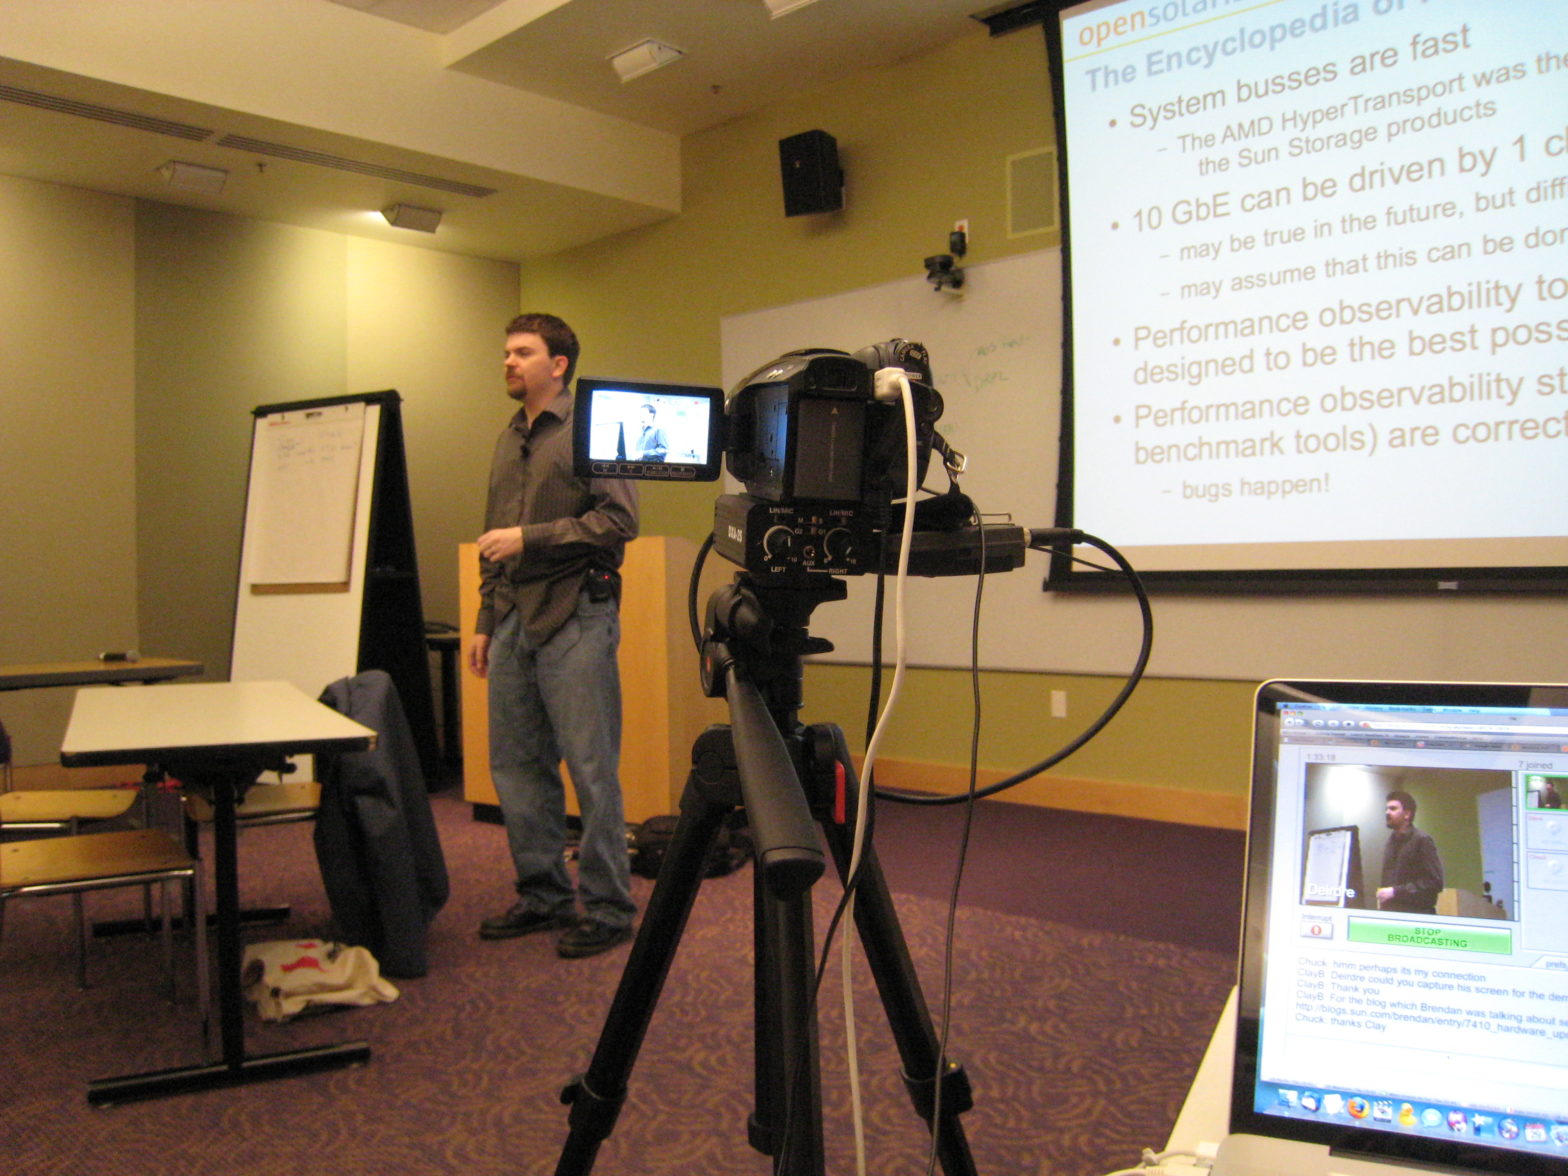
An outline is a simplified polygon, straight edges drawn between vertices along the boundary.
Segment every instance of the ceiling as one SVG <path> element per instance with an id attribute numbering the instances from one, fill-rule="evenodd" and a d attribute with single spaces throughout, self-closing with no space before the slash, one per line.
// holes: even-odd
<path id="1" fill-rule="evenodd" d="M 986 0 L 818 0 L 773 19 L 764 0 L 539 0 L 523 5 L 496 0 L 329 0 L 367 13 L 437 33 L 454 34 L 454 43 L 474 48 L 453 65 L 464 72 L 683 136 L 871 67 L 886 65 L 977 29 L 971 14 L 986 7 Z M 609 56 L 651 38 L 683 51 L 683 58 L 649 75 L 622 84 L 609 64 Z M 531 19 L 519 24 L 519 16 L 531 10 Z"/>
<path id="2" fill-rule="evenodd" d="M 675 214 L 679 209 L 679 141 L 684 136 L 966 35 L 983 33 L 975 13 L 1017 6 L 976 0 L 819 0 L 772 19 L 764 0 L 271 0 L 264 6 L 180 0 L 5 0 L 8 20 L 0 29 L 0 173 L 475 255 L 515 260 L 563 249 Z M 676 62 L 623 84 L 608 57 L 650 37 L 683 51 Z M 228 172 L 220 194 L 168 188 L 159 169 L 174 159 Z M 444 211 L 435 234 L 393 228 L 373 211 L 400 202 Z"/>

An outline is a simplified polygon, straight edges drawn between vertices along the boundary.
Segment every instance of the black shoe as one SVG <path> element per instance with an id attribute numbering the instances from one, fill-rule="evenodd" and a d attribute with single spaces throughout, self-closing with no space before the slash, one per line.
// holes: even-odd
<path id="1" fill-rule="evenodd" d="M 572 926 L 571 916 L 527 910 L 519 903 L 501 915 L 483 919 L 478 933 L 482 939 L 502 939 L 520 936 L 538 931 Z"/>
<path id="2" fill-rule="evenodd" d="M 606 924 L 584 917 L 557 939 L 557 951 L 560 956 L 568 958 L 582 958 L 598 954 L 632 938 L 633 929 L 630 925 L 616 926 Z"/>

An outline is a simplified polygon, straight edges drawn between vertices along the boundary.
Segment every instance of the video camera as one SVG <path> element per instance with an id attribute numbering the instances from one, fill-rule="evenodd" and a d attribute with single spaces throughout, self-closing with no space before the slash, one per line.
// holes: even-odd
<path id="1" fill-rule="evenodd" d="M 726 398 L 717 388 L 580 378 L 576 398 L 575 469 L 579 476 L 698 481 L 717 480 L 721 450 L 729 473 L 745 486 L 745 494 L 721 494 L 715 502 L 714 548 L 755 576 L 780 584 L 813 582 L 820 577 L 896 569 L 897 551 L 888 551 L 883 537 L 902 526 L 908 457 L 901 384 L 907 384 L 914 411 L 916 486 L 922 485 L 934 449 L 941 453 L 951 479 L 964 463 L 934 429 L 945 406 L 931 379 L 929 355 L 921 344 L 895 338 L 854 353 L 814 348 L 786 353 L 742 379 Z M 916 540 L 908 566 L 918 576 L 973 574 L 981 570 L 1002 571 L 1021 565 L 1025 544 L 1021 528 L 975 526 L 974 507 L 954 486 L 916 506 Z"/>

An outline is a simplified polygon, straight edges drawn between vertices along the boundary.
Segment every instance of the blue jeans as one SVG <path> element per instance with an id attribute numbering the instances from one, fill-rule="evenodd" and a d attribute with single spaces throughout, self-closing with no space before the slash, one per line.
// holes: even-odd
<path id="1" fill-rule="evenodd" d="M 517 612 L 507 615 L 493 634 L 489 654 L 489 735 L 491 766 L 524 909 L 569 917 L 574 911 L 574 891 L 562 856 L 567 838 L 564 784 L 558 766 L 564 758 L 578 800 L 582 824 L 578 866 L 578 888 L 585 915 L 608 926 L 630 926 L 636 909 L 630 894 L 630 867 L 618 766 L 621 722 L 620 688 L 616 658 L 620 622 L 615 601 L 592 602 L 583 594 L 575 615 L 541 646 L 531 647 Z"/>

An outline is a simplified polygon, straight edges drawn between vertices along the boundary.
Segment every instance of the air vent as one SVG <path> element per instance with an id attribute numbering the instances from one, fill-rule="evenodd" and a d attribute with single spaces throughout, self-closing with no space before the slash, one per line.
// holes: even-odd
<path id="1" fill-rule="evenodd" d="M 214 130 L 117 109 L 0 84 L 0 99 L 37 108 L 170 136 L 191 141 L 204 141 L 214 134 Z"/>
<path id="2" fill-rule="evenodd" d="M 240 135 L 228 134 L 216 142 L 219 146 L 391 180 L 473 197 L 487 197 L 496 193 L 496 189 L 449 180 L 395 168 Z"/>
<path id="3" fill-rule="evenodd" d="M 1013 238 L 1058 229 L 1057 169 L 1055 148 L 1047 147 L 1010 156 L 1006 159 L 1008 237 Z"/>

